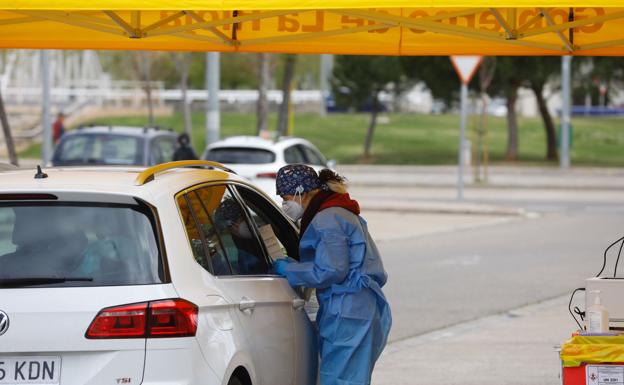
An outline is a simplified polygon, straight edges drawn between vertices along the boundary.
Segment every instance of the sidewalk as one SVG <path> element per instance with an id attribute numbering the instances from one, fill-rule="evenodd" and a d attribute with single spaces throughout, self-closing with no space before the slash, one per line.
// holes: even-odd
<path id="1" fill-rule="evenodd" d="M 465 172 L 464 180 L 467 187 L 473 186 L 483 188 L 533 188 L 607 190 L 624 190 L 624 168 L 592 168 L 574 167 L 567 170 L 562 170 L 555 166 L 551 167 L 503 166 L 490 166 L 488 183 L 475 185 L 473 177 L 473 170 L 468 166 Z M 351 185 L 356 186 L 453 187 L 457 185 L 457 166 L 396 166 L 374 165 L 338 165 L 337 170 L 348 178 Z"/>
<path id="2" fill-rule="evenodd" d="M 577 327 L 566 309 L 569 295 L 561 297 L 518 309 L 502 314 L 488 317 L 390 344 L 386 348 L 377 364 L 373 377 L 372 385 L 560 385 L 559 375 L 560 363 L 554 347 L 564 342 Z"/>

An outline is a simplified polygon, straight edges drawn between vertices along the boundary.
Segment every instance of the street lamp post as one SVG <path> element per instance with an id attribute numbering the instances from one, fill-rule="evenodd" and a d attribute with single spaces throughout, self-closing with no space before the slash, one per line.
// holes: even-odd
<path id="1" fill-rule="evenodd" d="M 220 54 L 217 52 L 208 52 L 206 56 L 206 85 L 208 93 L 206 103 L 206 145 L 208 145 L 219 140 L 220 132 L 220 122 L 219 99 L 218 95 L 220 86 Z"/>
<path id="2" fill-rule="evenodd" d="M 42 163 L 45 165 L 51 161 L 52 155 L 53 140 L 50 113 L 50 69 L 48 51 L 46 50 L 40 50 L 40 66 L 42 85 L 42 116 L 41 120 L 42 134 L 42 144 L 41 151 Z"/>
<path id="3" fill-rule="evenodd" d="M 570 166 L 570 138 L 571 116 L 571 66 L 572 56 L 563 56 L 562 59 L 562 109 L 561 125 L 560 148 L 560 165 L 561 169 L 568 169 Z"/>

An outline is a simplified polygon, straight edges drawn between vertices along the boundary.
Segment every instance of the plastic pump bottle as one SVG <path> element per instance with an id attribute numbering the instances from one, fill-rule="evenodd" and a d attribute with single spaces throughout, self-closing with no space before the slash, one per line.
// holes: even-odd
<path id="1" fill-rule="evenodd" d="M 609 333 L 609 317 L 608 312 L 605 307 L 601 304 L 600 291 L 591 291 L 595 295 L 594 300 L 594 304 L 588 309 L 587 314 L 587 320 L 588 332 L 593 333 Z"/>

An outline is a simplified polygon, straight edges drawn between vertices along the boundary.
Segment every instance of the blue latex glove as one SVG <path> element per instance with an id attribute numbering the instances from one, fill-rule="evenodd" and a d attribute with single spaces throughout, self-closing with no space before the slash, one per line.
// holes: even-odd
<path id="1" fill-rule="evenodd" d="M 274 261 L 273 266 L 274 273 L 281 276 L 286 276 L 285 272 L 286 266 L 292 262 L 293 261 L 287 258 L 281 258 Z"/>

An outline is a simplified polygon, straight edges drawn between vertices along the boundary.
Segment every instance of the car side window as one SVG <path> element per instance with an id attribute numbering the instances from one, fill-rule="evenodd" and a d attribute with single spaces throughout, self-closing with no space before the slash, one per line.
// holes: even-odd
<path id="1" fill-rule="evenodd" d="M 196 262 L 209 272 L 215 275 L 228 275 L 232 273 L 228 263 L 223 245 L 217 234 L 214 230 L 215 227 L 211 219 L 206 213 L 198 195 L 194 191 L 178 197 L 178 204 L 183 221 L 185 225 L 187 236 Z"/>
<path id="2" fill-rule="evenodd" d="M 188 208 L 196 224 L 202 245 L 195 257 L 201 265 L 215 275 L 259 275 L 268 273 L 269 267 L 263 249 L 251 227 L 244 209 L 239 202 L 225 185 L 218 185 L 199 188 L 185 195 Z M 189 231 L 187 226 L 187 232 L 192 247 L 197 241 L 192 238 L 196 233 Z M 202 263 L 202 257 L 210 263 Z M 179 203 L 184 218 L 183 206 Z"/>
<path id="3" fill-rule="evenodd" d="M 325 166 L 326 162 L 320 154 L 314 149 L 305 145 L 298 145 L 302 151 L 304 153 L 307 160 L 307 164 L 315 165 L 320 166 Z"/>
<path id="4" fill-rule="evenodd" d="M 289 164 L 295 164 L 304 163 L 306 162 L 302 152 L 296 147 L 298 146 L 292 146 L 287 148 L 286 148 L 284 152 L 285 162 Z"/>
<path id="5" fill-rule="evenodd" d="M 239 186 L 235 186 L 249 212 L 257 232 L 264 243 L 267 250 L 271 250 L 270 239 L 266 239 L 271 233 L 263 229 L 267 226 L 271 229 L 278 241 L 278 245 L 282 250 L 282 254 L 297 260 L 299 259 L 298 250 L 299 239 L 296 231 L 293 226 L 276 207 L 260 194 L 247 187 Z"/>
<path id="6" fill-rule="evenodd" d="M 166 138 L 160 138 L 152 141 L 151 148 L 151 153 L 150 158 L 151 164 L 158 164 L 172 161 L 175 150 L 175 144 L 173 140 Z"/>
<path id="7" fill-rule="evenodd" d="M 60 152 L 58 156 L 58 160 L 65 161 L 84 161 L 85 156 L 90 138 L 85 135 L 75 135 L 73 136 L 68 136 L 61 144 Z"/>

